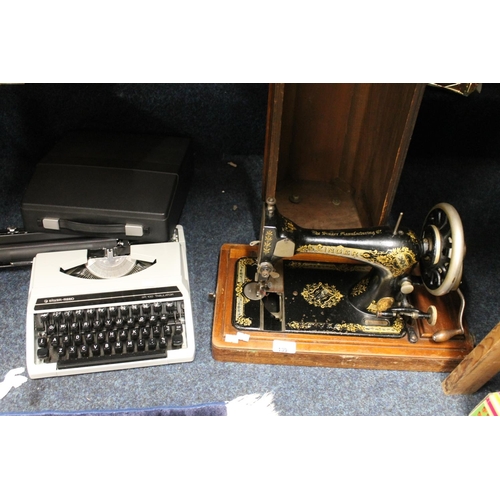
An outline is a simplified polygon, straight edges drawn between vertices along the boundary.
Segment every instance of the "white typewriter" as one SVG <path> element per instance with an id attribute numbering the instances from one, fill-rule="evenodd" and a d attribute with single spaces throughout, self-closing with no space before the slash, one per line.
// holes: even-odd
<path id="1" fill-rule="evenodd" d="M 172 240 L 168 242 L 131 245 L 119 241 L 115 247 L 96 250 L 78 250 L 38 253 L 33 260 L 27 310 L 27 372 L 32 379 L 152 366 L 193 361 L 195 354 L 195 343 L 184 232 L 182 226 L 177 226 Z"/>

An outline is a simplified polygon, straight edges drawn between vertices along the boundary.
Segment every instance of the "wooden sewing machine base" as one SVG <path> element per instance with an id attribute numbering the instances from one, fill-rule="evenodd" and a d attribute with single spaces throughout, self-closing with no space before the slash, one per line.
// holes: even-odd
<path id="1" fill-rule="evenodd" d="M 406 334 L 400 338 L 343 334 L 337 335 L 317 333 L 270 331 L 234 327 L 235 288 L 237 283 L 237 262 L 244 257 L 257 258 L 257 248 L 247 245 L 227 244 L 221 247 L 212 336 L 212 353 L 215 360 L 249 363 L 295 365 L 347 368 L 413 371 L 451 372 L 474 347 L 474 342 L 465 324 L 464 333 L 439 343 L 432 340 L 432 335 L 438 331 L 459 329 L 460 298 L 455 291 L 441 297 L 431 296 L 423 286 L 416 286 L 409 299 L 412 305 L 422 311 L 426 311 L 431 304 L 437 308 L 438 318 L 436 325 L 431 326 L 424 320 L 415 320 L 412 327 L 416 335 L 416 342 L 410 342 Z M 325 257 L 328 262 L 353 263 L 344 259 Z"/>

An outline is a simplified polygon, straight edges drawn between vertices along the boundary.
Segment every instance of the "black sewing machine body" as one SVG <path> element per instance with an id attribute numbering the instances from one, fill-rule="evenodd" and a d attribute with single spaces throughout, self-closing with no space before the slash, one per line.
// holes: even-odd
<path id="1" fill-rule="evenodd" d="M 459 287 L 464 248 L 463 232 L 458 214 L 449 204 L 439 204 L 428 214 L 420 239 L 412 230 L 401 227 L 380 227 L 333 230 L 303 229 L 277 211 L 274 200 L 270 199 L 266 202 L 257 258 L 243 258 L 237 262 L 233 320 L 235 328 L 289 333 L 304 332 L 337 335 L 371 336 L 399 338 L 407 335 L 411 342 L 417 341 L 413 326 L 415 320 L 419 319 L 435 325 L 437 312 L 432 304 L 426 311 L 420 311 L 411 305 L 410 296 L 416 286 L 425 287 L 432 295 L 442 295 Z"/>

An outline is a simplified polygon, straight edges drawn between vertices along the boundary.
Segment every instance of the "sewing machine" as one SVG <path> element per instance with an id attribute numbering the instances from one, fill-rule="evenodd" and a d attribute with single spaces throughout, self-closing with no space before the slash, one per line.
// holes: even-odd
<path id="1" fill-rule="evenodd" d="M 221 252 L 220 264 L 223 269 L 216 295 L 217 302 L 213 341 L 213 351 L 215 359 L 254 362 L 288 363 L 417 370 L 446 371 L 472 347 L 472 341 L 463 322 L 465 300 L 459 288 L 465 253 L 464 233 L 460 217 L 454 207 L 446 203 L 437 204 L 427 215 L 420 236 L 401 225 L 402 214 L 395 227 L 381 226 L 367 228 L 320 230 L 302 228 L 279 213 L 274 197 L 265 202 L 260 240 L 248 246 L 225 245 Z"/>
<path id="2" fill-rule="evenodd" d="M 408 297 L 414 290 L 417 277 L 412 275 L 413 268 L 420 266 L 420 282 L 430 294 L 440 296 L 458 289 L 462 274 L 462 264 L 465 252 L 463 228 L 458 213 L 450 204 L 442 203 L 433 208 L 426 219 L 421 240 L 413 231 L 400 227 L 402 215 L 394 228 L 382 227 L 334 230 L 317 230 L 301 228 L 280 214 L 272 197 L 266 203 L 258 255 L 254 264 L 247 261 L 239 265 L 248 282 L 244 284 L 238 301 L 260 301 L 262 306 L 276 321 L 270 323 L 272 330 L 284 332 L 304 331 L 318 333 L 397 337 L 408 335 L 410 342 L 417 342 L 418 338 L 411 326 L 411 320 L 423 319 L 433 326 L 437 323 L 437 308 L 431 304 L 425 312 L 413 307 Z M 337 265 L 325 262 L 295 260 L 285 263 L 282 259 L 303 254 L 326 255 L 345 257 L 358 263 Z M 235 316 L 234 322 L 238 328 L 263 328 L 260 318 L 251 319 L 241 314 Z M 462 329 L 436 332 L 433 336 L 434 341 L 441 342 L 463 332 Z M 291 288 L 284 283 L 284 275 L 293 283 L 291 297 L 287 292 Z M 240 313 L 245 307 L 238 307 Z"/>
<path id="3" fill-rule="evenodd" d="M 464 232 L 458 210 L 445 202 L 430 209 L 421 228 L 406 229 L 402 214 L 392 227 L 386 223 L 408 144 L 422 89 L 417 86 L 337 85 L 277 85 L 271 88 L 264 164 L 263 203 L 259 240 L 248 245 L 226 244 L 221 247 L 212 336 L 212 354 L 216 360 L 253 363 L 288 364 L 356 368 L 429 371 L 450 371 L 472 350 L 474 343 L 463 318 L 465 299 L 459 288 L 465 252 Z"/>

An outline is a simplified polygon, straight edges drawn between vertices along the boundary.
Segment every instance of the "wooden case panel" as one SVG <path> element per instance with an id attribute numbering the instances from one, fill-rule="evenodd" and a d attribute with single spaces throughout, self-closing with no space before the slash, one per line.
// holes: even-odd
<path id="1" fill-rule="evenodd" d="M 281 213 L 302 226 L 320 229 L 373 226 L 384 224 L 390 212 L 425 87 L 424 84 L 343 84 L 274 84 L 270 85 L 264 171 L 264 198 L 275 197 Z"/>

